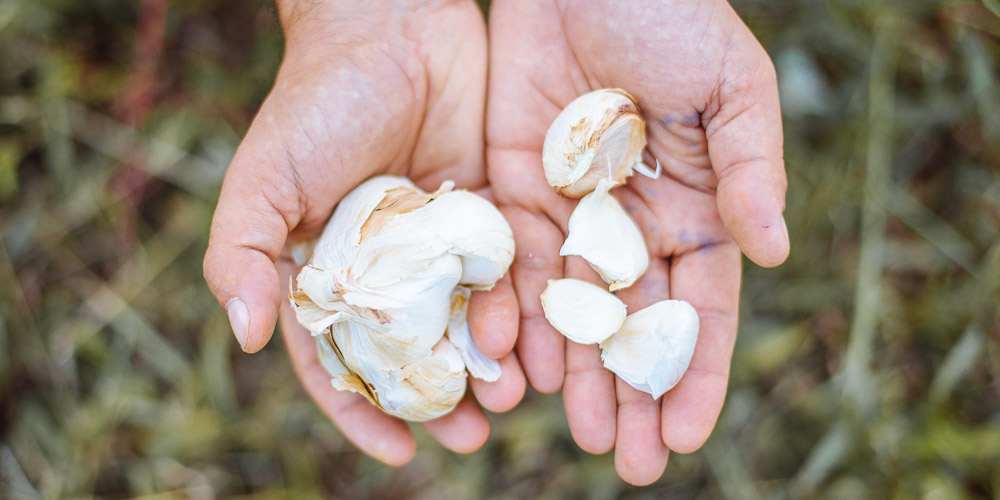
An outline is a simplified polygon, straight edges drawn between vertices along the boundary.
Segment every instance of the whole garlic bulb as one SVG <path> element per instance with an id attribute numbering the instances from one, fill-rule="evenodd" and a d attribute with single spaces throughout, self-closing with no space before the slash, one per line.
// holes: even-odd
<path id="1" fill-rule="evenodd" d="M 582 198 L 572 213 L 568 223 L 569 234 L 560 250 L 560 256 L 577 255 L 585 259 L 609 286 L 611 292 L 632 286 L 648 268 L 649 256 L 644 239 L 638 227 L 614 196 L 609 193 L 612 181 L 601 178 L 596 189 Z"/>
<path id="2" fill-rule="evenodd" d="M 619 331 L 601 343 L 602 352 L 601 356 L 605 367 L 617 375 L 634 388 L 651 394 L 655 400 L 678 383 L 687 369 L 694 352 L 699 330 L 699 320 L 696 310 L 688 302 L 680 300 L 665 300 L 653 304 L 626 317 Z"/>
<path id="3" fill-rule="evenodd" d="M 297 287 L 290 297 L 298 319 L 316 338 L 318 358 L 331 375 L 334 388 L 360 393 L 391 415 L 418 422 L 444 415 L 456 406 L 466 390 L 466 373 L 494 382 L 500 375 L 499 363 L 481 354 L 472 341 L 465 318 L 470 289 L 488 289 L 506 272 L 514 257 L 514 244 L 511 230 L 498 210 L 486 200 L 466 191 L 452 191 L 453 183 L 445 182 L 435 193 L 425 193 L 403 177 L 379 176 L 366 181 L 341 200 L 296 281 Z"/>
<path id="4" fill-rule="evenodd" d="M 601 89 L 578 97 L 565 107 L 549 128 L 544 140 L 542 161 L 547 182 L 562 195 L 572 198 L 579 198 L 594 190 L 601 179 L 608 178 L 613 180 L 613 187 L 623 184 L 632 173 L 634 164 L 642 165 L 642 152 L 646 145 L 645 124 L 635 99 L 622 89 Z"/>

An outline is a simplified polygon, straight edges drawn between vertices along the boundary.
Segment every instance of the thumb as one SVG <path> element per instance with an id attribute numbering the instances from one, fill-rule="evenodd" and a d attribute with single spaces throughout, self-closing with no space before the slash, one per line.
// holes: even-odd
<path id="1" fill-rule="evenodd" d="M 768 56 L 748 31 L 744 31 L 746 42 L 739 54 L 729 54 L 730 60 L 739 62 L 736 70 L 724 72 L 718 91 L 719 109 L 706 123 L 709 156 L 718 179 L 717 200 L 720 215 L 730 233 L 744 254 L 756 264 L 766 267 L 778 266 L 788 257 L 789 239 L 783 215 L 787 182 L 784 169 L 781 120 L 777 84 L 773 66 Z"/>
<path id="2" fill-rule="evenodd" d="M 245 352 L 252 353 L 261 349 L 271 338 L 276 322 L 280 301 L 283 297 L 275 263 L 285 243 L 290 228 L 297 223 L 300 192 L 296 183 L 280 172 L 274 161 L 270 161 L 260 141 L 254 141 L 255 132 L 252 128 L 238 150 L 226 174 L 212 223 L 208 249 L 203 262 L 204 276 L 213 294 L 226 311 L 234 334 Z"/>

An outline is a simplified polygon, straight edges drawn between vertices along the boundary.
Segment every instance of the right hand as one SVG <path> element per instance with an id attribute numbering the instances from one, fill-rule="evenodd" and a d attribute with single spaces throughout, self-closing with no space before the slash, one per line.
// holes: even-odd
<path id="1" fill-rule="evenodd" d="M 473 1 L 441 1 L 417 8 L 408 2 L 371 1 L 362 8 L 350 1 L 319 1 L 279 0 L 279 11 L 286 38 L 286 53 L 273 88 L 243 140 L 225 176 L 204 262 L 204 273 L 211 290 L 226 311 L 242 349 L 251 353 L 260 350 L 270 339 L 280 308 L 282 329 L 292 363 L 308 392 L 351 442 L 375 458 L 392 465 L 405 464 L 415 453 L 415 441 L 406 424 L 385 414 L 358 395 L 335 390 L 317 358 L 312 337 L 297 323 L 287 300 L 289 279 L 298 271 L 286 256 L 288 243 L 318 235 L 339 200 L 362 181 L 377 174 L 406 175 L 425 190 L 433 190 L 448 178 L 464 189 L 484 188 L 486 180 L 483 162 L 483 132 L 486 68 L 486 38 L 483 17 Z M 470 327 L 482 353 L 501 359 L 502 377 L 495 383 L 469 379 L 472 390 L 484 407 L 495 412 L 512 408 L 523 395 L 525 380 L 515 356 L 510 352 L 517 331 L 513 291 L 508 277 L 491 291 L 474 294 L 469 313 Z M 451 414 L 424 424 L 429 433 L 452 451 L 471 452 L 483 445 L 489 433 L 488 421 L 468 395 Z"/>

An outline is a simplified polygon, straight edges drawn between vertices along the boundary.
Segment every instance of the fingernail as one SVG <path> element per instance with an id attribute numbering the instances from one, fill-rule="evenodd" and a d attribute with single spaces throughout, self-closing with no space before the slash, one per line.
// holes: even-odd
<path id="1" fill-rule="evenodd" d="M 786 242 L 790 240 L 786 221 L 784 217 L 782 215 L 781 220 L 781 222 L 782 228 Z"/>
<path id="2" fill-rule="evenodd" d="M 232 329 L 242 349 L 246 350 L 246 345 L 248 333 L 249 321 L 249 313 L 246 304 L 238 297 L 234 297 L 227 302 L 226 309 Z"/>

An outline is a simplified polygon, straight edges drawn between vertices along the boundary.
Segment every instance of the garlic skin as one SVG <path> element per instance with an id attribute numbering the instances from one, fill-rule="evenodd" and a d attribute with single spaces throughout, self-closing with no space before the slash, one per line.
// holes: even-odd
<path id="1" fill-rule="evenodd" d="M 698 336 L 699 320 L 696 310 L 686 301 L 665 299 L 628 316 L 619 331 L 601 343 L 603 366 L 613 372 L 634 388 L 651 394 L 654 399 L 658 398 L 677 384 L 687 369 L 693 355 Z"/>
<path id="2" fill-rule="evenodd" d="M 470 289 L 489 289 L 507 270 L 515 256 L 512 231 L 498 210 L 488 201 L 466 191 L 452 191 L 453 183 L 445 182 L 435 193 L 425 193 L 403 177 L 380 176 L 365 181 L 341 200 L 298 277 L 290 298 L 299 322 L 316 337 L 318 357 L 331 376 L 334 388 L 360 393 L 389 414 L 409 420 L 422 421 L 442 416 L 453 409 L 465 393 L 467 372 L 491 382 L 501 375 L 498 362 L 481 354 L 472 341 L 465 318 Z"/>
<path id="3" fill-rule="evenodd" d="M 593 192 L 582 198 L 572 213 L 568 222 L 569 234 L 560 251 L 560 256 L 577 255 L 585 259 L 609 286 L 611 292 L 631 286 L 647 270 L 649 263 L 649 256 L 644 239 L 638 227 L 621 205 L 608 191 L 613 185 L 609 179 L 601 179 Z"/>
<path id="4" fill-rule="evenodd" d="M 626 305 L 614 295 L 600 287 L 581 280 L 565 278 L 556 280 L 549 280 L 540 298 L 546 319 L 555 329 L 571 340 L 580 344 L 596 344 L 603 341 L 619 330 L 626 317 Z"/>
<path id="5" fill-rule="evenodd" d="M 547 182 L 562 195 L 572 198 L 579 198 L 594 190 L 601 179 L 608 178 L 614 180 L 612 187 L 623 184 L 632 173 L 634 164 L 642 164 L 642 152 L 646 145 L 645 123 L 635 99 L 622 89 L 601 89 L 578 97 L 565 107 L 547 131 L 544 141 L 542 161 Z"/>

